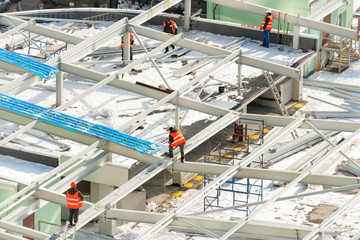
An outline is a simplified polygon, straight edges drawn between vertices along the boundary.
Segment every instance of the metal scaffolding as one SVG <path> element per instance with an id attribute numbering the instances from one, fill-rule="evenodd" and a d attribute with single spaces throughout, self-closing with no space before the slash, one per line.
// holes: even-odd
<path id="1" fill-rule="evenodd" d="M 218 134 L 218 139 L 214 140 L 209 139 L 204 147 L 205 148 L 204 159 L 204 163 L 212 163 L 232 166 L 250 154 L 250 150 L 263 144 L 264 136 L 264 121 L 248 119 L 246 120 L 253 123 L 241 124 L 242 118 L 241 118 L 233 125 L 231 125 L 222 130 Z M 263 180 L 259 179 L 243 178 L 241 179 L 233 177 L 222 185 L 212 194 L 204 197 L 204 210 L 224 207 L 222 197 L 227 194 L 232 194 L 232 205 L 247 204 L 250 202 L 254 202 L 261 201 L 263 197 Z M 213 181 L 215 176 L 208 174 L 204 174 L 204 185 L 205 187 Z M 260 168 L 263 168 L 263 156 L 261 155 L 258 161 L 254 161 L 247 166 L 251 168 L 253 164 Z M 239 208 L 238 210 L 246 212 L 246 216 L 253 210 L 249 207 L 245 207 L 244 209 Z"/>

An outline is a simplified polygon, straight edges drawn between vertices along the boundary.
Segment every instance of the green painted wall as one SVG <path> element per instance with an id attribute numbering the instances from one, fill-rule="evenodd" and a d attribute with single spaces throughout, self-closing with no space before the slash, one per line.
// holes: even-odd
<path id="1" fill-rule="evenodd" d="M 263 17 L 256 14 L 250 13 L 235 9 L 218 5 L 208 2 L 207 5 L 207 18 L 225 21 L 240 23 L 255 26 L 260 26 L 263 20 Z M 309 4 L 309 0 L 299 0 L 295 1 L 283 0 L 245 0 L 247 2 L 279 10 L 297 15 L 299 12 L 301 16 L 308 16 L 327 4 L 328 0 L 320 0 L 318 1 L 310 7 Z M 352 22 L 353 6 L 354 0 L 350 0 L 349 3 L 342 6 L 331 14 L 331 24 L 335 24 L 339 23 L 339 15 L 341 18 L 341 26 L 346 27 L 350 27 Z M 304 69 L 304 74 L 306 75 L 315 69 L 315 60 L 311 60 Z M 322 35 L 319 31 L 308 29 L 305 33 L 311 34 L 319 37 L 319 49 L 322 44 Z M 286 28 L 287 23 L 284 26 L 283 20 L 281 20 L 281 34 Z M 278 29 L 278 21 L 274 20 L 273 27 L 274 29 Z M 289 31 L 292 31 L 293 27 L 290 23 L 289 27 Z"/>
<path id="2" fill-rule="evenodd" d="M 256 26 L 260 26 L 265 16 L 261 16 L 256 14 L 251 13 L 218 5 L 214 11 L 215 4 L 208 2 L 207 7 L 207 19 L 213 19 L 234 22 L 250 25 Z M 294 14 L 300 13 L 301 16 L 307 16 L 308 10 L 308 0 L 299 0 L 295 1 L 283 0 L 275 0 L 271 1 L 265 0 L 248 0 L 247 2 L 253 3 L 259 5 L 268 7 L 274 9 L 278 9 L 282 11 Z M 274 19 L 273 27 L 278 29 L 278 21 Z M 292 26 L 290 26 L 289 30 L 292 31 Z M 284 21 L 281 21 L 282 26 Z M 283 25 L 281 29 L 284 29 Z"/>
<path id="3" fill-rule="evenodd" d="M 39 230 L 39 221 L 49 222 L 60 225 L 61 223 L 61 208 L 58 204 L 49 203 L 47 205 L 35 212 L 34 221 L 35 226 L 35 230 Z M 0 189 L 0 202 L 2 202 L 10 197 L 16 193 L 16 191 L 10 191 L 8 190 Z M 49 233 L 53 233 L 60 227 L 52 226 L 48 224 L 41 223 L 41 231 Z M 4 218 L 3 214 L 0 218 Z M 6 208 L 1 209 L 2 210 Z M 29 200 L 31 199 L 30 197 Z"/>

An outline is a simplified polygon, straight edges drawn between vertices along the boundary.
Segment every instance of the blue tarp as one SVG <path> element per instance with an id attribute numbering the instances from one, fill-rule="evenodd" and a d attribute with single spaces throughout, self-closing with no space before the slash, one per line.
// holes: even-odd
<path id="1" fill-rule="evenodd" d="M 21 115 L 24 115 L 36 119 L 38 119 L 45 122 L 74 132 L 78 132 L 94 136 L 111 141 L 115 142 L 134 149 L 143 154 L 151 155 L 160 150 L 159 145 L 153 143 L 139 138 L 128 135 L 117 130 L 113 129 L 97 124 L 92 123 L 49 109 L 39 106 L 2 94 L 0 94 L 0 108 L 6 109 Z"/>
<path id="2" fill-rule="evenodd" d="M 50 78 L 55 77 L 56 73 L 60 71 L 59 70 L 55 68 L 28 58 L 12 52 L 7 51 L 1 48 L 0 49 L 0 60 L 26 69 L 30 71 L 36 75 L 46 80 Z"/>

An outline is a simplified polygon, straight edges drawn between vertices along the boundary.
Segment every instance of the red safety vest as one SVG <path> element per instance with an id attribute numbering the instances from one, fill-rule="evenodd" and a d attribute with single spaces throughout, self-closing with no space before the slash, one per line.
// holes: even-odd
<path id="1" fill-rule="evenodd" d="M 173 142 L 171 143 L 171 147 L 175 147 L 181 144 L 185 144 L 186 142 L 186 141 L 181 132 L 179 131 L 175 132 L 171 132 L 170 134 L 173 138 Z"/>
<path id="2" fill-rule="evenodd" d="M 269 18 L 269 20 L 268 24 L 265 29 L 266 30 L 271 30 L 272 28 L 273 19 L 273 15 L 269 15 L 265 17 L 262 23 L 261 28 L 262 30 L 264 26 L 266 21 L 266 18 Z"/>
<path id="3" fill-rule="evenodd" d="M 83 204 L 80 198 L 79 197 L 79 191 L 78 191 L 74 194 L 73 195 L 68 193 L 68 191 L 66 192 L 67 198 L 67 207 L 73 209 L 77 209 L 83 206 Z"/>
<path id="4" fill-rule="evenodd" d="M 172 30 L 172 34 L 175 34 L 174 22 L 171 20 L 170 21 L 170 25 L 169 28 L 170 26 Z M 165 32 L 166 23 L 166 19 L 163 24 L 163 32 Z"/>
<path id="5" fill-rule="evenodd" d="M 134 40 L 133 34 L 130 33 L 130 47 L 133 48 L 133 44 Z M 124 46 L 122 42 L 121 45 L 121 49 L 124 49 Z"/>

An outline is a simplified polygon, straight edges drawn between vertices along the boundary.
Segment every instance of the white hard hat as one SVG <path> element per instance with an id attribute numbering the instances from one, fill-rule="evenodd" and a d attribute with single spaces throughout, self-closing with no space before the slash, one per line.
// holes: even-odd
<path id="1" fill-rule="evenodd" d="M 266 12 L 267 13 L 271 13 L 271 9 L 267 9 Z"/>

